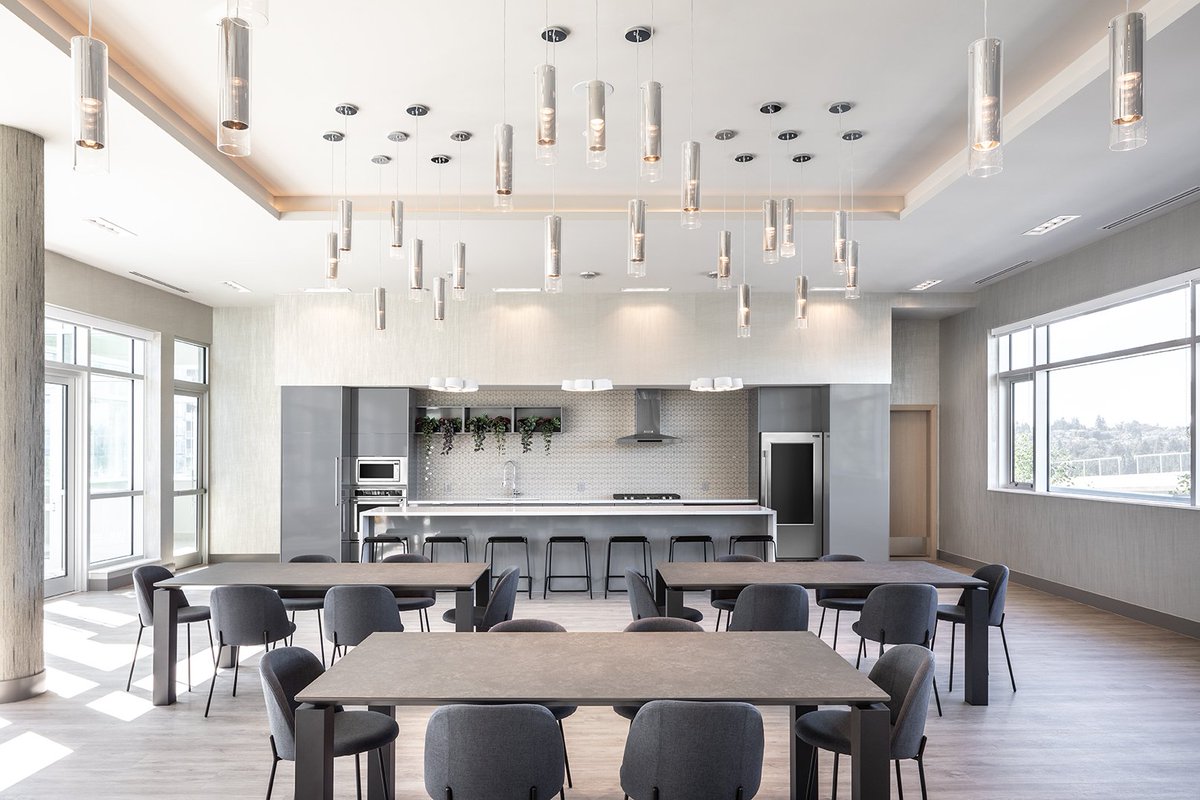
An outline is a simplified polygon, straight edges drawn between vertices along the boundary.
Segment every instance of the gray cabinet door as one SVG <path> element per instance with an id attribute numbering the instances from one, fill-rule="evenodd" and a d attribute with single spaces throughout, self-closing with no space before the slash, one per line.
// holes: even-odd
<path id="1" fill-rule="evenodd" d="M 409 388 L 386 388 L 364 387 L 351 390 L 353 399 L 350 417 L 350 456 L 369 456 L 406 457 L 408 453 L 409 427 Z"/>
<path id="2" fill-rule="evenodd" d="M 345 393 L 342 387 L 282 387 L 281 474 L 281 560 L 286 561 L 293 556 L 308 553 L 323 553 L 341 558 L 342 520 L 341 487 L 344 480 L 342 463 L 344 450 Z"/>
<path id="3" fill-rule="evenodd" d="M 869 561 L 887 561 L 889 557 L 890 385 L 830 385 L 828 440 L 826 444 L 826 552 L 857 554 Z"/>

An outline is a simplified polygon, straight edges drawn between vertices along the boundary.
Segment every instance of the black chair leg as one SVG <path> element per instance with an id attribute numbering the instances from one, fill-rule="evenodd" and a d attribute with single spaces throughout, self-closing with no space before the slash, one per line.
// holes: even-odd
<path id="1" fill-rule="evenodd" d="M 1001 621 L 999 627 L 1001 633 L 1003 646 L 1013 691 L 1016 692 L 1015 678 L 1007 645 L 1003 622 L 1004 624 L 1004 616 L 1002 613 Z"/>
<path id="2" fill-rule="evenodd" d="M 834 635 L 833 644 L 833 648 L 836 652 L 837 644 L 838 632 L 840 625 L 840 609 L 835 609 Z"/>
<path id="3" fill-rule="evenodd" d="M 823 631 L 823 625 L 825 620 L 825 616 L 827 609 L 822 607 L 821 617 L 819 625 L 818 638 L 822 637 Z"/>
<path id="4" fill-rule="evenodd" d="M 219 660 L 224 644 L 219 644 L 216 652 L 217 654 L 214 663 L 214 669 L 210 685 L 210 689 L 207 700 L 204 715 L 206 719 L 209 715 L 218 669 L 216 665 Z"/>
<path id="5" fill-rule="evenodd" d="M 356 783 L 357 800 L 362 800 L 361 768 L 361 753 L 355 753 Z"/>
<path id="6" fill-rule="evenodd" d="M 805 791 L 803 796 L 806 800 L 817 794 L 815 785 L 814 785 L 817 775 L 818 751 L 814 748 L 812 756 L 810 760 L 810 766 L 805 785 Z"/>
<path id="7" fill-rule="evenodd" d="M 861 658 L 865 650 L 865 639 L 860 637 L 860 643 L 857 654 L 856 659 L 856 669 L 860 668 Z"/>
<path id="8" fill-rule="evenodd" d="M 234 670 L 234 676 L 232 694 L 233 697 L 236 697 L 237 686 L 239 671 L 239 661 L 235 659 Z"/>
<path id="9" fill-rule="evenodd" d="M 186 671 L 187 675 L 187 680 L 188 692 L 192 691 L 191 668 L 191 664 L 190 660 L 191 652 L 190 622 L 186 626 L 186 641 L 187 667 Z"/>
<path id="10" fill-rule="evenodd" d="M 949 684 L 948 690 L 952 692 L 953 688 L 954 661 L 955 653 L 955 639 L 957 623 L 952 623 L 952 635 L 950 661 Z"/>
<path id="11" fill-rule="evenodd" d="M 210 655 L 213 661 L 215 672 L 217 661 L 216 654 L 214 648 L 214 643 L 211 626 L 211 621 L 206 621 L 206 626 L 208 630 L 208 635 L 210 642 Z"/>
<path id="12" fill-rule="evenodd" d="M 270 800 L 272 795 L 274 781 L 278 764 L 280 760 L 278 755 L 273 736 L 271 736 L 270 741 L 272 752 L 272 763 L 267 787 L 266 800 Z"/>
<path id="13" fill-rule="evenodd" d="M 385 765 L 384 766 L 385 756 L 384 748 L 380 747 L 378 751 L 379 753 L 378 761 L 381 780 L 383 790 L 383 796 L 391 799 L 392 795 L 389 790 Z"/>
<path id="14" fill-rule="evenodd" d="M 562 740 L 564 752 L 564 763 L 566 774 L 568 788 L 573 788 L 573 784 L 569 760 L 569 756 L 567 752 L 567 748 L 565 740 L 565 733 L 562 721 L 558 719 L 558 726 L 560 730 L 560 737 Z"/>
<path id="15" fill-rule="evenodd" d="M 715 631 L 719 632 L 720 628 L 721 618 L 723 611 L 722 609 L 718 609 L 718 616 L 716 620 L 716 624 Z"/>
<path id="16" fill-rule="evenodd" d="M 936 676 L 933 681 L 933 687 L 938 715 L 940 718 L 942 715 L 942 710 L 940 702 L 940 697 L 937 685 Z"/>
<path id="17" fill-rule="evenodd" d="M 897 781 L 898 800 L 903 800 L 902 776 L 901 775 L 900 761 L 895 759 L 896 783 Z"/>
<path id="18" fill-rule="evenodd" d="M 923 753 L 927 739 L 923 735 L 916 758 L 918 766 L 922 800 L 928 800 L 927 795 L 926 781 L 923 762 Z"/>
<path id="19" fill-rule="evenodd" d="M 321 656 L 322 665 L 325 666 L 325 655 L 322 618 L 322 612 L 321 608 L 316 610 L 317 617 L 319 637 Z"/>
<path id="20" fill-rule="evenodd" d="M 139 621 L 139 629 L 135 643 L 135 648 L 129 674 L 127 681 L 126 692 L 130 690 L 133 672 L 136 665 L 136 659 L 142 636 L 145 626 L 140 624 L 140 618 Z"/>
<path id="21" fill-rule="evenodd" d="M 834 757 L 831 800 L 836 800 L 837 794 L 838 778 L 839 754 L 835 752 Z"/>

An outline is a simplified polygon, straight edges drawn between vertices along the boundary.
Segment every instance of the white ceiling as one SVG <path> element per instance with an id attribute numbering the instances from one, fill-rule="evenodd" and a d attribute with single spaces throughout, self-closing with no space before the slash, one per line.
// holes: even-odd
<path id="1" fill-rule="evenodd" d="M 396 154 L 385 133 L 416 130 L 402 108 L 419 101 L 433 110 L 421 123 L 420 141 L 400 144 L 399 185 L 426 242 L 427 271 L 458 235 L 458 183 L 461 164 L 471 289 L 540 284 L 541 225 L 553 179 L 564 220 L 564 263 L 568 291 L 612 291 L 634 282 L 624 277 L 623 206 L 635 189 L 634 118 L 635 52 L 641 48 L 643 79 L 649 72 L 649 49 L 621 38 L 630 25 L 651 23 L 645 0 L 607 0 L 600 4 L 599 76 L 616 86 L 609 101 L 610 167 L 596 172 L 582 165 L 582 103 L 568 87 L 595 74 L 594 3 L 554 0 L 550 22 L 571 29 L 570 39 L 554 48 L 560 84 L 560 164 L 552 171 L 532 159 L 532 68 L 544 59 L 545 2 L 508 2 L 508 117 L 517 133 L 516 214 L 491 212 L 491 128 L 501 117 L 500 3 L 491 0 L 352 3 L 275 2 L 269 27 L 255 31 L 253 156 L 239 161 L 215 157 L 210 143 L 216 98 L 216 21 L 223 3 L 110 0 L 96 4 L 96 35 L 109 41 L 113 57 L 179 118 L 166 130 L 119 96 L 113 101 L 111 175 L 87 179 L 69 171 L 69 61 L 58 46 L 63 33 L 30 28 L 28 18 L 60 16 L 80 27 L 85 1 L 0 0 L 0 25 L 0 67 L 10 79 L 0 122 L 36 131 L 47 139 L 47 247 L 115 272 L 139 271 L 187 289 L 202 302 L 218 305 L 260 302 L 320 282 L 322 240 L 328 203 L 331 148 L 319 134 L 344 122 L 332 109 L 340 101 L 356 102 L 363 111 L 348 122 L 349 191 L 359 199 L 355 254 L 343 274 L 356 291 L 379 283 L 379 181 L 389 193 L 398 173 L 369 163 L 372 153 Z M 641 189 L 651 206 L 649 284 L 706 292 L 726 185 L 737 252 L 740 248 L 743 187 L 753 210 L 768 188 L 768 146 L 772 147 L 775 194 L 800 175 L 773 134 L 786 127 L 803 132 L 791 147 L 817 156 L 806 168 L 806 267 L 816 286 L 831 285 L 828 210 L 837 195 L 838 124 L 866 131 L 854 154 L 859 220 L 865 291 L 902 291 L 927 278 L 944 279 L 934 291 L 971 291 L 974 280 L 1029 257 L 1039 263 L 1106 235 L 1099 226 L 1200 183 L 1200 162 L 1189 155 L 1200 117 L 1193 80 L 1200 71 L 1200 0 L 1133 2 L 1149 14 L 1151 39 L 1146 52 L 1150 146 L 1126 154 L 1107 151 L 1107 98 L 1103 46 L 1108 19 L 1126 5 L 1119 0 L 1012 0 L 990 4 L 989 32 L 1005 40 L 1006 170 L 985 182 L 963 175 L 966 46 L 982 32 L 982 2 L 939 0 L 899 4 L 885 0 L 696 4 L 694 134 L 704 147 L 705 227 L 694 232 L 678 226 L 678 146 L 689 130 L 688 2 L 661 0 L 655 5 L 655 78 L 665 86 L 665 181 Z M 753 214 L 746 227 L 748 279 L 761 289 L 788 291 L 800 259 L 764 267 L 755 253 L 759 228 Z M 1059 213 L 1083 218 L 1043 238 L 1019 233 Z M 100 215 L 136 232 L 137 237 L 115 237 L 81 221 Z M 383 260 L 383 284 L 403 286 L 403 265 Z M 840 120 L 823 110 L 834 99 L 853 99 L 857 108 Z M 761 156 L 749 167 L 730 163 L 725 153 L 746 150 Z M 781 100 L 785 110 L 771 119 L 756 110 L 763 100 Z M 711 134 L 724 126 L 740 132 L 727 151 Z M 476 134 L 460 151 L 447 134 L 460 128 Z M 255 294 L 237 295 L 219 284 L 227 278 L 245 283 Z M 585 284 L 572 276 L 583 269 L 600 271 L 602 278 Z M 427 162 L 438 151 L 457 156 L 446 168 Z M 439 216 L 436 189 L 439 170 L 444 184 Z M 413 154 L 421 165 L 414 197 Z"/>

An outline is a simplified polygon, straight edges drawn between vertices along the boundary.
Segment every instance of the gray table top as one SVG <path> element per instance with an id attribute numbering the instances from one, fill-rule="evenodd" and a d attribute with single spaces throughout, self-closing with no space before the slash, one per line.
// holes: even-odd
<path id="1" fill-rule="evenodd" d="M 748 702 L 761 705 L 803 705 L 884 702 L 888 695 L 810 632 L 578 633 L 488 633 L 472 636 L 443 633 L 375 633 L 297 695 L 300 702 L 413 706 L 487 701 L 528 702 L 574 705 L 611 705 L 663 699 Z"/>
<path id="2" fill-rule="evenodd" d="M 157 583 L 156 587 L 182 587 L 238 585 L 262 585 L 277 589 L 325 589 L 337 585 L 381 585 L 393 589 L 471 589 L 489 567 L 484 563 L 442 562 L 429 564 L 417 563 L 309 563 L 227 562 L 180 574 Z"/>
<path id="3" fill-rule="evenodd" d="M 909 583 L 929 584 L 941 588 L 962 588 L 986 586 L 986 582 L 931 563 L 918 561 L 875 562 L 782 562 L 668 562 L 659 564 L 656 568 L 669 589 L 692 590 L 741 588 L 751 584 L 772 583 L 798 584 L 810 588 L 872 587 L 886 584 Z"/>

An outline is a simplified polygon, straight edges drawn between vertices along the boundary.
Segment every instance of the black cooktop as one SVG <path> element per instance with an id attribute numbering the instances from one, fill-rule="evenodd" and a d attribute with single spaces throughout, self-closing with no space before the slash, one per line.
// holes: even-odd
<path id="1" fill-rule="evenodd" d="M 673 493 L 614 493 L 612 496 L 614 500 L 681 500 L 681 495 Z"/>

